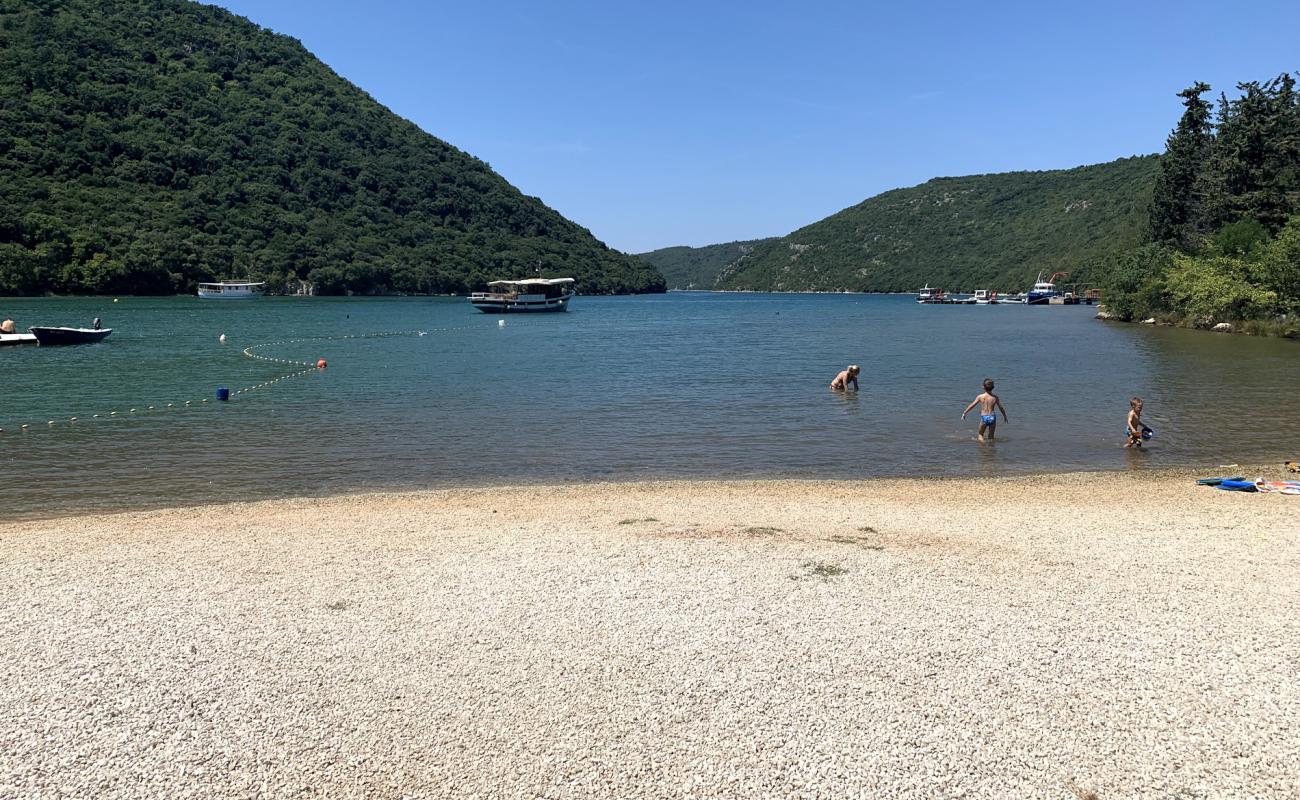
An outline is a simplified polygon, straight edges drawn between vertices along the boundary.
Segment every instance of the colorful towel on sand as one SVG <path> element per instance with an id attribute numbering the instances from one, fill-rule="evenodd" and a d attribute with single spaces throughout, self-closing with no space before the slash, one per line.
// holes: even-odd
<path id="1" fill-rule="evenodd" d="M 1257 492 L 1267 492 L 1284 494 L 1289 495 L 1300 495 L 1300 481 L 1265 481 L 1261 479 L 1256 481 Z"/>
<path id="2" fill-rule="evenodd" d="M 1300 481 L 1266 481 L 1262 477 L 1252 481 L 1237 479 L 1222 479 L 1218 485 L 1220 489 L 1229 491 L 1250 492 L 1275 493 L 1290 495 L 1300 495 Z"/>
<path id="3" fill-rule="evenodd" d="M 1225 479 L 1218 486 L 1219 489 L 1230 491 L 1249 492 L 1257 492 L 1258 488 L 1255 481 Z"/>

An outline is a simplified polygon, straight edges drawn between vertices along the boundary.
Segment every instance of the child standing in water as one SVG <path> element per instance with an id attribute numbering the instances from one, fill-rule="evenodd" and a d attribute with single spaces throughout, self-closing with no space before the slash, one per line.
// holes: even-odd
<path id="1" fill-rule="evenodd" d="M 993 380 L 986 378 L 983 382 L 984 392 L 978 395 L 966 408 L 960 417 L 964 420 L 971 409 L 979 405 L 981 413 L 981 422 L 977 436 L 979 441 L 993 440 L 995 436 L 995 429 L 997 421 L 996 411 L 1001 411 L 1004 423 L 1009 421 L 998 396 L 992 393 L 995 385 Z"/>
<path id="2" fill-rule="evenodd" d="M 1126 431 L 1128 436 L 1125 447 L 1141 447 L 1144 439 L 1149 437 L 1150 428 L 1146 427 L 1141 420 L 1141 415 L 1143 407 L 1143 400 L 1139 397 L 1133 397 L 1130 401 L 1130 409 L 1126 421 Z"/>
<path id="3" fill-rule="evenodd" d="M 836 391 L 847 391 L 851 382 L 853 390 L 858 390 L 858 375 L 860 370 L 858 365 L 849 365 L 846 369 L 838 373 L 831 383 L 830 388 Z"/>

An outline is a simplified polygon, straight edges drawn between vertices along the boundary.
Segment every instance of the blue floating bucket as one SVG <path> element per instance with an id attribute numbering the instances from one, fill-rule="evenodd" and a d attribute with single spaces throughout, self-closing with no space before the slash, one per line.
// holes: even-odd
<path id="1" fill-rule="evenodd" d="M 216 399 L 219 401 L 228 401 L 230 394 L 228 387 L 218 387 L 216 390 Z"/>

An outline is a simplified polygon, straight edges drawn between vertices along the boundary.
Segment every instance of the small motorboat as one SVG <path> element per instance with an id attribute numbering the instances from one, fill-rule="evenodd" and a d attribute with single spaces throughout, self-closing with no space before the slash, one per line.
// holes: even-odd
<path id="1" fill-rule="evenodd" d="M 28 343 L 36 343 L 37 339 L 33 334 L 29 333 L 0 333 L 0 346 L 25 344 Z"/>
<path id="2" fill-rule="evenodd" d="M 30 333 L 39 345 L 66 345 L 99 342 L 112 333 L 112 328 L 79 328 L 34 326 L 29 328 Z"/>
<path id="3" fill-rule="evenodd" d="M 929 287 L 927 283 L 917 294 L 916 302 L 920 304 L 942 304 L 946 302 L 946 298 L 943 290 L 939 288 Z"/>

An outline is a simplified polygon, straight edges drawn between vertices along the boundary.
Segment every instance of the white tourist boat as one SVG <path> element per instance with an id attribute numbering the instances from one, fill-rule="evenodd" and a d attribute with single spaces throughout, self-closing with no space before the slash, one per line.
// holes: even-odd
<path id="1" fill-rule="evenodd" d="M 207 282 L 198 284 L 198 297 L 208 299 L 252 299 L 262 297 L 264 282 L 258 282 L 227 280 L 218 282 Z"/>
<path id="2" fill-rule="evenodd" d="M 942 303 L 944 300 L 944 294 L 942 289 L 931 287 L 926 284 L 917 294 L 916 302 L 923 304 Z"/>
<path id="3" fill-rule="evenodd" d="M 978 305 L 998 304 L 997 293 L 986 289 L 977 289 L 974 293 L 974 303 Z"/>
<path id="4" fill-rule="evenodd" d="M 574 278 L 531 278 L 516 281 L 502 280 L 489 283 L 489 291 L 472 293 L 469 299 L 472 305 L 484 313 L 559 312 L 566 311 L 568 302 L 575 294 L 573 287 Z"/>

